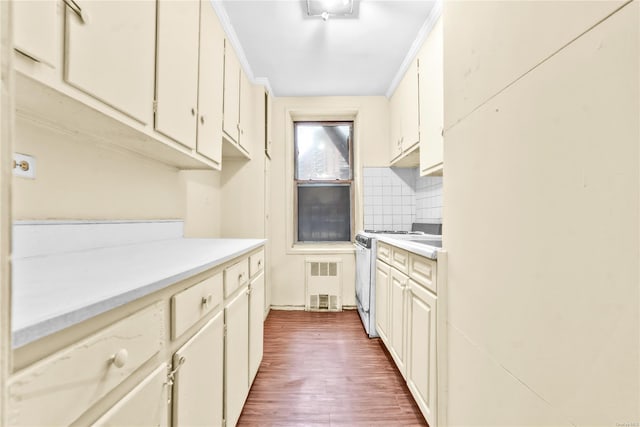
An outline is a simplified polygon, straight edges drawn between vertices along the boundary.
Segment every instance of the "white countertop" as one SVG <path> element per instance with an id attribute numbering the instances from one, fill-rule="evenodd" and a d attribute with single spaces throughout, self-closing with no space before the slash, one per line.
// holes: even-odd
<path id="1" fill-rule="evenodd" d="M 433 260 L 437 260 L 438 251 L 442 250 L 439 248 L 421 243 L 413 242 L 405 238 L 391 237 L 394 235 L 378 235 L 376 238 L 381 241 L 419 255 L 429 258 Z"/>
<path id="2" fill-rule="evenodd" d="M 264 244 L 264 239 L 194 239 L 177 238 L 48 255 L 15 258 L 12 262 L 12 312 L 13 346 L 19 347 L 144 296 L 223 263 Z"/>

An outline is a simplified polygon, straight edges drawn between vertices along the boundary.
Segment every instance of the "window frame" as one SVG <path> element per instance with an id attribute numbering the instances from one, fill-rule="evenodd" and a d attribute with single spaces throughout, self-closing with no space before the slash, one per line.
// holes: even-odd
<path id="1" fill-rule="evenodd" d="M 351 243 L 354 237 L 355 215 L 355 192 L 356 174 L 354 150 L 355 144 L 355 132 L 356 122 L 354 118 L 338 120 L 297 120 L 292 117 L 293 145 L 293 209 L 293 245 L 330 245 Z M 342 179 L 324 180 L 302 180 L 297 178 L 298 163 L 297 146 L 297 135 L 296 128 L 298 124 L 344 125 L 346 124 L 350 126 L 350 132 L 348 138 L 349 160 L 349 171 L 350 179 L 346 180 Z M 349 240 L 329 241 L 303 241 L 299 240 L 298 188 L 301 186 L 327 186 L 336 185 L 349 186 Z"/>

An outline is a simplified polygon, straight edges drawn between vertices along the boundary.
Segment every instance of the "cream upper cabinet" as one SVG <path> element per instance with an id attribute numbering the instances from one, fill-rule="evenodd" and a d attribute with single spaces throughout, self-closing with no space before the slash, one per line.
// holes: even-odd
<path id="1" fill-rule="evenodd" d="M 248 292 L 245 286 L 226 306 L 224 310 L 226 328 L 225 345 L 225 370 L 224 374 L 226 379 L 225 384 L 225 412 L 227 425 L 235 425 L 241 413 L 249 388 L 249 303 Z"/>
<path id="2" fill-rule="evenodd" d="M 388 336 L 389 350 L 396 363 L 404 378 L 406 373 L 405 366 L 406 359 L 405 354 L 405 295 L 408 284 L 408 277 L 395 269 L 396 268 L 390 268 L 389 293 L 389 331 Z"/>
<path id="3" fill-rule="evenodd" d="M 272 140 L 272 116 L 273 100 L 271 94 L 267 91 L 265 91 L 265 152 L 268 157 L 271 158 Z"/>
<path id="4" fill-rule="evenodd" d="M 173 358 L 173 370 L 175 374 L 173 389 L 173 426 L 218 426 L 223 425 L 223 371 L 224 321 L 223 312 L 221 311 L 176 352 Z"/>
<path id="5" fill-rule="evenodd" d="M 52 66 L 56 65 L 56 52 L 58 48 L 59 32 L 58 21 L 58 2 L 50 0 L 16 0 L 12 3 L 13 21 L 13 41 L 15 50 L 29 57 L 33 60 Z"/>
<path id="6" fill-rule="evenodd" d="M 442 18 L 440 18 L 424 43 L 418 55 L 419 61 L 419 94 L 420 116 L 420 175 L 428 175 L 442 173 L 443 165 L 443 114 L 444 110 L 443 87 L 443 37 Z"/>
<path id="7" fill-rule="evenodd" d="M 240 139 L 240 64 L 235 52 L 228 40 L 225 40 L 224 75 L 223 132 L 233 142 L 237 144 Z"/>
<path id="8" fill-rule="evenodd" d="M 425 288 L 412 280 L 409 280 L 409 287 L 408 316 L 407 327 L 407 383 L 417 403 L 430 426 L 437 426 L 436 413 L 436 402 L 437 398 L 436 381 L 437 374 L 436 369 L 436 305 L 437 299 L 435 295 Z"/>
<path id="9" fill-rule="evenodd" d="M 127 425 L 132 426 L 150 426 L 165 427 L 169 425 L 168 420 L 168 390 L 167 375 L 168 371 L 166 363 L 163 363 L 153 372 L 92 425 L 94 427 L 118 427 Z"/>
<path id="10" fill-rule="evenodd" d="M 209 0 L 201 0 L 200 25 L 200 52 L 199 71 L 198 106 L 197 151 L 201 154 L 218 163 L 221 163 L 222 135 L 224 52 L 224 32 Z"/>
<path id="11" fill-rule="evenodd" d="M 414 59 L 392 96 L 390 103 L 390 117 L 391 163 L 416 148 L 420 139 L 419 126 L 418 81 L 418 60 Z"/>
<path id="12" fill-rule="evenodd" d="M 380 261 L 376 261 L 376 297 L 375 301 L 376 305 L 376 329 L 381 338 L 384 342 L 388 343 L 389 307 L 389 266 Z"/>
<path id="13" fill-rule="evenodd" d="M 402 126 L 400 113 L 402 98 L 402 94 L 399 86 L 390 99 L 390 138 L 391 142 L 390 149 L 390 157 L 392 161 L 397 158 L 402 154 Z"/>
<path id="14" fill-rule="evenodd" d="M 65 57 L 64 78 L 68 83 L 141 122 L 146 124 L 151 122 L 153 112 L 153 75 L 155 56 L 156 3 L 152 1 L 97 1 L 77 0 L 78 10 L 66 6 L 65 33 Z"/>
<path id="15" fill-rule="evenodd" d="M 255 134 L 254 129 L 257 124 L 255 118 L 254 110 L 255 104 L 253 101 L 254 88 L 246 74 L 241 69 L 240 74 L 240 107 L 239 128 L 240 134 L 238 143 L 247 153 L 251 152 L 251 146 L 254 142 L 255 138 Z"/>
<path id="16" fill-rule="evenodd" d="M 196 149 L 196 120 L 198 96 L 198 70 L 199 14 L 200 5 L 199 1 L 189 0 L 180 1 L 158 0 L 157 56 L 156 71 L 156 100 L 155 129 L 161 133 L 190 148 Z"/>

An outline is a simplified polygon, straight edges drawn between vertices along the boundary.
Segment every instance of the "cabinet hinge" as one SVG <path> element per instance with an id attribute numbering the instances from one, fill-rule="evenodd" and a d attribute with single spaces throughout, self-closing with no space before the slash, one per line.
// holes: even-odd
<path id="1" fill-rule="evenodd" d="M 223 336 L 226 337 L 227 335 L 227 325 L 224 325 L 223 330 Z"/>
<path id="2" fill-rule="evenodd" d="M 153 103 L 153 113 L 157 113 L 157 100 L 154 100 Z"/>

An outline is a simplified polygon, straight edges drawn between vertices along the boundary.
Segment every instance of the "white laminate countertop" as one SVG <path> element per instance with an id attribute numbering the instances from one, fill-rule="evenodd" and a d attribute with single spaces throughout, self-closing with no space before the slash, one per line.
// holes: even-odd
<path id="1" fill-rule="evenodd" d="M 132 301 L 223 263 L 264 244 L 265 239 L 196 239 L 177 238 L 170 239 L 48 255 L 12 259 L 12 313 L 13 347 L 19 347 Z"/>
<path id="2" fill-rule="evenodd" d="M 443 250 L 440 248 L 421 243 L 414 242 L 410 240 L 401 238 L 395 238 L 388 235 L 382 235 L 377 238 L 378 240 L 400 248 L 404 249 L 408 251 L 428 258 L 433 260 L 437 260 L 438 251 Z"/>

